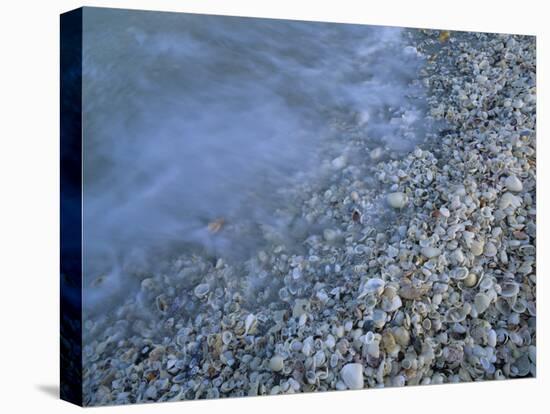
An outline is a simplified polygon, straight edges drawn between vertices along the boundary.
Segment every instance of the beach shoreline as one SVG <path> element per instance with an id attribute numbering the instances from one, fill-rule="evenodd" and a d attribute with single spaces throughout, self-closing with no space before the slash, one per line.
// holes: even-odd
<path id="1" fill-rule="evenodd" d="M 352 165 L 358 157 L 338 157 L 328 160 L 326 168 L 336 178 L 323 189 L 296 188 L 297 206 L 292 206 L 308 224 L 329 219 L 332 227 L 304 238 L 305 254 L 296 255 L 267 227 L 264 236 L 272 241 L 272 251 L 261 251 L 246 264 L 247 274 L 221 259 L 213 262 L 197 256 L 176 258 L 167 272 L 142 279 L 139 294 L 105 316 L 84 321 L 84 404 L 89 406 L 416 385 L 422 385 L 530 377 L 536 376 L 536 137 L 535 46 L 534 37 L 423 30 L 415 38 L 415 50 L 425 55 L 427 62 L 419 80 L 428 89 L 429 119 L 446 123 L 406 156 L 384 158 L 384 149 L 369 149 L 373 184 L 365 185 L 365 166 Z M 208 227 L 214 233 L 227 230 L 219 219 Z M 370 225 L 377 218 L 383 218 L 383 225 Z"/>

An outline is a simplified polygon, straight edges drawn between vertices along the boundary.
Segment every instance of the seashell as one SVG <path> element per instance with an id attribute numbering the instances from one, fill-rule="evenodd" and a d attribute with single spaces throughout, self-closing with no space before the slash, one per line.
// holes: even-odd
<path id="1" fill-rule="evenodd" d="M 334 368 L 338 365 L 339 357 L 338 353 L 335 353 L 331 355 L 330 359 L 329 364 L 331 368 Z"/>
<path id="2" fill-rule="evenodd" d="M 227 345 L 231 343 L 234 337 L 233 333 L 229 331 L 224 331 L 222 334 L 222 340 L 223 344 Z"/>
<path id="3" fill-rule="evenodd" d="M 323 232 L 323 236 L 326 241 L 332 241 L 336 239 L 338 235 L 338 232 L 332 229 L 325 229 Z"/>
<path id="4" fill-rule="evenodd" d="M 308 337 L 303 341 L 302 350 L 301 348 L 302 353 L 306 356 L 309 356 L 313 350 L 313 337 Z"/>
<path id="5" fill-rule="evenodd" d="M 479 256 L 483 253 L 484 249 L 484 243 L 485 242 L 481 241 L 472 240 L 470 244 L 470 249 L 471 253 L 475 256 Z"/>
<path id="6" fill-rule="evenodd" d="M 365 335 L 364 342 L 366 347 L 366 351 L 368 355 L 374 358 L 378 358 L 380 355 L 379 344 L 380 344 L 375 335 L 370 331 Z"/>
<path id="7" fill-rule="evenodd" d="M 364 292 L 369 293 L 374 293 L 377 295 L 381 295 L 384 290 L 385 284 L 385 283 L 382 279 L 378 278 L 370 278 L 366 283 L 364 287 Z"/>
<path id="8" fill-rule="evenodd" d="M 474 273 L 469 273 L 465 279 L 463 281 L 463 285 L 466 287 L 470 288 L 475 286 L 477 282 L 478 279 L 476 274 Z"/>
<path id="9" fill-rule="evenodd" d="M 306 381 L 311 385 L 316 384 L 317 380 L 317 376 L 314 370 L 307 370 L 305 374 Z"/>
<path id="10" fill-rule="evenodd" d="M 363 370 L 363 366 L 358 363 L 348 363 L 342 367 L 340 373 L 342 380 L 347 387 L 348 388 L 354 390 L 358 389 L 362 389 L 364 385 Z"/>
<path id="11" fill-rule="evenodd" d="M 334 169 L 339 169 L 337 170 L 344 168 L 346 165 L 347 160 L 345 155 L 343 155 L 333 159 L 331 162 L 331 164 Z"/>
<path id="12" fill-rule="evenodd" d="M 505 180 L 504 184 L 509 191 L 514 192 L 518 192 L 522 191 L 523 187 L 522 182 L 514 175 L 509 175 Z"/>
<path id="13" fill-rule="evenodd" d="M 408 199 L 407 195 L 401 192 L 396 192 L 392 193 L 389 193 L 386 198 L 386 200 L 389 206 L 395 209 L 400 209 L 404 207 L 407 203 Z"/>
<path id="14" fill-rule="evenodd" d="M 166 313 L 168 309 L 168 303 L 166 297 L 166 295 L 162 294 L 158 296 L 157 297 L 155 302 L 156 304 L 156 306 L 159 312 L 164 313 Z"/>
<path id="15" fill-rule="evenodd" d="M 455 307 L 451 308 L 447 311 L 445 316 L 447 321 L 455 323 L 458 323 L 464 321 L 469 312 L 465 305 L 460 307 Z"/>
<path id="16" fill-rule="evenodd" d="M 372 160 L 374 161 L 379 159 L 383 154 L 383 148 L 381 147 L 377 147 L 371 151 L 369 155 Z"/>
<path id="17" fill-rule="evenodd" d="M 382 297 L 381 308 L 386 312 L 393 312 L 399 309 L 402 305 L 402 301 L 400 297 L 401 296 L 396 295 L 390 298 L 384 296 Z"/>
<path id="18" fill-rule="evenodd" d="M 498 311 L 505 316 L 509 316 L 511 314 L 512 310 L 510 305 L 506 299 L 502 297 L 499 297 L 495 302 L 495 306 Z"/>
<path id="19" fill-rule="evenodd" d="M 329 334 L 326 339 L 325 342 L 326 347 L 330 349 L 334 348 L 336 341 L 333 335 Z"/>
<path id="20" fill-rule="evenodd" d="M 454 250 L 450 256 L 451 260 L 453 260 L 455 264 L 460 264 L 464 263 L 465 259 L 464 255 L 461 249 L 458 248 Z"/>
<path id="21" fill-rule="evenodd" d="M 491 301 L 490 297 L 483 293 L 477 293 L 474 299 L 474 306 L 478 314 L 479 315 L 483 314 L 488 308 L 491 302 Z"/>
<path id="22" fill-rule="evenodd" d="M 492 219 L 493 217 L 492 213 L 492 209 L 489 207 L 483 207 L 480 211 L 482 217 L 483 217 L 487 219 Z"/>
<path id="23" fill-rule="evenodd" d="M 375 309 L 371 317 L 371 319 L 375 327 L 380 329 L 384 326 L 387 320 L 387 313 L 380 309 Z"/>
<path id="24" fill-rule="evenodd" d="M 403 348 L 405 348 L 409 345 L 410 341 L 410 334 L 408 330 L 403 327 L 400 326 L 398 327 L 393 328 L 392 333 L 396 342 Z"/>
<path id="25" fill-rule="evenodd" d="M 248 314 L 245 320 L 245 330 L 244 335 L 246 335 L 249 333 L 253 333 L 257 325 L 257 319 L 254 314 Z"/>
<path id="26" fill-rule="evenodd" d="M 281 371 L 284 367 L 284 358 L 280 355 L 275 355 L 270 359 L 269 364 L 269 368 L 273 371 L 277 372 Z"/>
<path id="27" fill-rule="evenodd" d="M 502 297 L 509 298 L 517 296 L 519 292 L 519 284 L 509 281 L 507 281 L 500 284 L 501 290 L 500 294 Z"/>
<path id="28" fill-rule="evenodd" d="M 149 359 L 152 361 L 157 361 L 161 359 L 165 352 L 165 347 L 161 346 L 156 346 L 149 354 Z"/>
<path id="29" fill-rule="evenodd" d="M 439 210 L 440 215 L 446 218 L 449 218 L 450 216 L 450 211 L 445 207 L 441 207 Z"/>
<path id="30" fill-rule="evenodd" d="M 302 350 L 303 344 L 302 342 L 296 339 L 295 339 L 290 343 L 290 347 L 291 351 L 296 352 L 298 352 Z"/>
<path id="31" fill-rule="evenodd" d="M 456 280 L 464 280 L 469 276 L 469 272 L 467 268 L 463 267 L 456 267 L 450 271 L 450 277 Z"/>
<path id="32" fill-rule="evenodd" d="M 423 247 L 421 250 L 422 255 L 423 255 L 429 259 L 439 256 L 441 253 L 441 249 L 433 247 L 427 246 L 428 247 Z"/>
<path id="33" fill-rule="evenodd" d="M 370 309 L 374 308 L 378 302 L 377 298 L 375 296 L 371 294 L 367 294 L 367 296 L 365 299 L 365 306 Z M 361 295 L 357 298 L 362 298 L 362 295 Z"/>
<path id="34" fill-rule="evenodd" d="M 339 340 L 336 346 L 337 347 L 337 351 L 342 355 L 346 355 L 348 353 L 349 347 L 349 343 L 346 338 L 341 338 L 343 339 Z"/>
<path id="35" fill-rule="evenodd" d="M 141 283 L 141 289 L 144 291 L 151 291 L 154 289 L 155 283 L 154 279 L 150 278 L 145 278 L 147 279 L 143 279 Z"/>
<path id="36" fill-rule="evenodd" d="M 200 299 L 206 296 L 208 293 L 210 289 L 210 287 L 208 283 L 203 283 L 198 285 L 197 285 L 194 290 L 194 293 L 196 297 Z"/>
<path id="37" fill-rule="evenodd" d="M 366 246 L 363 244 L 357 244 L 354 248 L 354 253 L 358 255 L 361 255 L 367 252 L 368 250 L 367 246 Z"/>
<path id="38" fill-rule="evenodd" d="M 287 301 L 289 300 L 291 296 L 287 288 L 285 287 L 284 287 L 280 289 L 278 293 L 279 294 L 279 298 L 283 301 Z"/>
<path id="39" fill-rule="evenodd" d="M 176 384 L 179 384 L 184 382 L 188 380 L 188 374 L 185 372 L 181 372 L 172 378 L 171 381 Z"/>
<path id="40" fill-rule="evenodd" d="M 356 209 L 354 209 L 352 213 L 352 221 L 359 224 L 363 223 L 363 219 L 362 215 L 360 211 Z"/>
<path id="41" fill-rule="evenodd" d="M 482 277 L 482 278 L 479 283 L 479 289 L 485 291 L 487 291 L 493 288 L 494 283 L 493 278 L 489 277 Z"/>
<path id="42" fill-rule="evenodd" d="M 399 294 L 400 296 L 406 299 L 412 300 L 421 298 L 423 296 L 430 290 L 430 286 L 427 284 L 420 284 L 416 285 L 408 281 L 404 280 L 402 281 L 403 285 L 400 287 Z"/>
<path id="43" fill-rule="evenodd" d="M 523 256 L 534 256 L 536 252 L 536 248 L 532 245 L 524 245 L 519 247 L 519 254 Z"/>
<path id="44" fill-rule="evenodd" d="M 524 300 L 517 300 L 512 307 L 512 310 L 517 313 L 519 314 L 523 313 L 527 310 L 527 306 Z"/>
<path id="45" fill-rule="evenodd" d="M 158 392 L 155 386 L 151 385 L 146 390 L 144 394 L 145 397 L 149 399 L 156 400 L 157 398 Z"/>
<path id="46" fill-rule="evenodd" d="M 510 192 L 507 192 L 501 196 L 499 203 L 499 208 L 501 209 L 505 209 L 511 206 L 514 210 L 520 206 L 522 202 L 521 198 L 518 197 L 514 195 Z"/>
<path id="47" fill-rule="evenodd" d="M 326 356 L 324 352 L 325 351 L 320 350 L 316 352 L 313 358 L 314 358 L 315 365 L 316 367 L 320 367 L 324 365 L 326 361 Z"/>
<path id="48" fill-rule="evenodd" d="M 382 348 L 385 352 L 389 354 L 393 354 L 399 351 L 399 347 L 392 332 L 388 330 L 386 330 L 382 335 L 381 342 Z"/>
<path id="49" fill-rule="evenodd" d="M 327 302 L 329 298 L 327 293 L 323 290 L 319 290 L 321 291 L 316 292 L 316 296 L 319 301 L 324 304 L 325 303 Z"/>
<path id="50" fill-rule="evenodd" d="M 489 241 L 486 245 L 485 243 L 484 251 L 484 255 L 488 257 L 493 257 L 497 255 L 497 249 L 494 243 L 490 242 Z"/>

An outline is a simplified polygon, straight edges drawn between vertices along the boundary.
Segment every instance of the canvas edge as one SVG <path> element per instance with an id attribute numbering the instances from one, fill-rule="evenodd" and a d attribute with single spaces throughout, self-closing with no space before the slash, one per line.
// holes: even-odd
<path id="1" fill-rule="evenodd" d="M 60 399 L 83 406 L 82 377 L 82 205 L 82 29 L 83 9 L 79 8 L 60 15 Z"/>

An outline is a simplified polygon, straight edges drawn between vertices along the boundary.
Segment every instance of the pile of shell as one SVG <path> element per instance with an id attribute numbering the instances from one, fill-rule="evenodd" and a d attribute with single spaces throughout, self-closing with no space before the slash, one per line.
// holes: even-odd
<path id="1" fill-rule="evenodd" d="M 389 155 L 375 166 L 352 162 L 346 157 L 328 159 L 326 167 L 333 178 L 322 188 L 304 186 L 296 190 L 296 204 L 286 213 L 306 224 L 322 223 L 325 229 L 307 235 L 299 254 L 270 228 L 263 229 L 271 245 L 241 267 L 196 256 L 183 256 L 171 264 L 170 271 L 143 279 L 139 294 L 102 319 L 85 321 L 84 374 L 85 403 L 89 405 L 257 395 L 500 379 L 535 376 L 536 279 L 535 274 L 536 218 L 535 201 L 535 43 L 533 38 L 488 34 L 452 34 L 445 36 L 428 30 L 418 42 L 417 49 L 431 56 L 423 75 L 430 92 L 431 117 L 446 120 L 445 130 L 405 156 L 394 159 Z M 351 141 L 349 151 L 363 151 L 366 158 L 379 160 L 385 151 L 380 148 L 359 148 L 361 141 Z"/>

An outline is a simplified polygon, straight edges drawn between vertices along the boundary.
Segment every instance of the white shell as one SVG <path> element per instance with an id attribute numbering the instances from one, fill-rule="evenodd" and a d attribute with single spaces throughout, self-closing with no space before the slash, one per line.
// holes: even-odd
<path id="1" fill-rule="evenodd" d="M 270 369 L 277 372 L 282 370 L 284 367 L 284 361 L 283 357 L 279 355 L 275 355 L 270 359 L 269 364 Z"/>
<path id="2" fill-rule="evenodd" d="M 510 175 L 510 176 L 506 178 L 505 183 L 506 188 L 510 191 L 514 192 L 518 192 L 522 191 L 523 187 L 522 182 L 514 175 Z"/>
<path id="3" fill-rule="evenodd" d="M 488 308 L 491 302 L 491 299 L 486 294 L 482 293 L 477 293 L 474 299 L 474 305 L 478 315 L 480 315 L 485 312 Z"/>
<path id="4" fill-rule="evenodd" d="M 407 203 L 408 200 L 407 195 L 401 192 L 395 192 L 387 195 L 387 202 L 389 206 L 396 209 L 400 209 L 404 207 Z"/>
<path id="5" fill-rule="evenodd" d="M 210 289 L 210 286 L 206 283 L 202 283 L 204 284 L 199 284 L 199 285 L 195 287 L 194 292 L 195 296 L 199 298 L 201 298 L 207 295 Z"/>
<path id="6" fill-rule="evenodd" d="M 364 385 L 363 372 L 363 366 L 358 363 L 349 363 L 344 366 L 340 371 L 341 377 L 346 386 L 350 389 L 362 389 Z"/>
<path id="7" fill-rule="evenodd" d="M 421 253 L 426 257 L 430 259 L 438 256 L 441 254 L 441 249 L 433 247 L 428 246 L 421 249 Z"/>
<path id="8" fill-rule="evenodd" d="M 504 209 L 509 207 L 513 207 L 514 209 L 520 206 L 521 204 L 521 199 L 510 192 L 505 192 L 507 193 L 503 194 L 499 202 L 499 205 L 500 209 Z"/>

